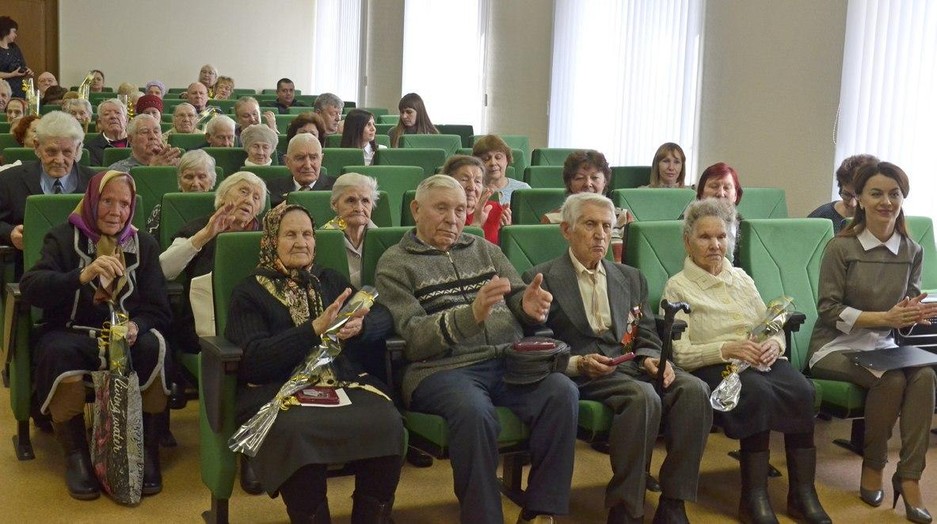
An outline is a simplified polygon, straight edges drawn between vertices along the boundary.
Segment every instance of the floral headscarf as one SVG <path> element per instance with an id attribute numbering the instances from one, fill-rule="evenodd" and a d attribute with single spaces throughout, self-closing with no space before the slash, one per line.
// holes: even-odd
<path id="1" fill-rule="evenodd" d="M 319 279 L 310 272 L 312 266 L 296 269 L 287 269 L 277 255 L 278 234 L 283 216 L 290 211 L 300 211 L 309 216 L 315 232 L 315 221 L 304 207 L 284 202 L 269 211 L 264 218 L 263 235 L 261 239 L 259 261 L 255 274 L 259 283 L 279 301 L 288 308 L 294 325 L 298 326 L 323 313 L 323 307 Z"/>

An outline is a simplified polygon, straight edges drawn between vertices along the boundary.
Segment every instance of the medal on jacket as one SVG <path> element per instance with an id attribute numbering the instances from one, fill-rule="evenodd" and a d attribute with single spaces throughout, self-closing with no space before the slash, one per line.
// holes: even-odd
<path id="1" fill-rule="evenodd" d="M 622 338 L 621 343 L 625 351 L 631 351 L 634 341 L 637 336 L 638 326 L 643 315 L 642 309 L 640 305 L 636 305 L 630 309 L 628 316 L 627 324 Z"/>

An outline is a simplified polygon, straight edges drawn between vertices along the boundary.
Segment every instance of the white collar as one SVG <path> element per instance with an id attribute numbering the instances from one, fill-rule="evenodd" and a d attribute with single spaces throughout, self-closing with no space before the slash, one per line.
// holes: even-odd
<path id="1" fill-rule="evenodd" d="M 574 254 L 571 247 L 569 248 L 568 253 L 573 265 L 574 269 L 577 274 L 580 274 L 584 272 L 590 275 L 597 273 L 598 274 L 604 275 L 606 274 L 604 266 L 601 260 L 598 262 L 596 270 L 591 270 L 585 267 L 577 258 Z"/>
<path id="2" fill-rule="evenodd" d="M 865 251 L 869 251 L 874 248 L 880 246 L 886 247 L 892 254 L 897 255 L 899 251 L 901 240 L 901 234 L 896 230 L 888 240 L 884 242 L 881 241 L 872 234 L 867 227 L 856 236 Z"/>

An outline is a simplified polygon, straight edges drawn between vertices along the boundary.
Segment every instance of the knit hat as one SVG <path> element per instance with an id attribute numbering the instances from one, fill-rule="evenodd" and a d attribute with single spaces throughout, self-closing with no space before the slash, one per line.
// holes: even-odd
<path id="1" fill-rule="evenodd" d="M 136 114 L 141 114 L 148 108 L 154 107 L 162 113 L 163 109 L 163 100 L 159 97 L 155 95 L 142 95 L 137 102 L 135 110 Z"/>

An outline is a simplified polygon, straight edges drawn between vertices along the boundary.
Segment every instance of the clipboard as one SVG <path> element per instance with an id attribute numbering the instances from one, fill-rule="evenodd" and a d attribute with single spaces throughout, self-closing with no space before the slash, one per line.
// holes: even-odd
<path id="1" fill-rule="evenodd" d="M 861 366 L 877 374 L 896 369 L 930 366 L 937 366 L 937 354 L 922 349 L 915 346 L 899 346 L 895 347 L 866 351 L 848 351 L 842 352 L 856 365 Z"/>

